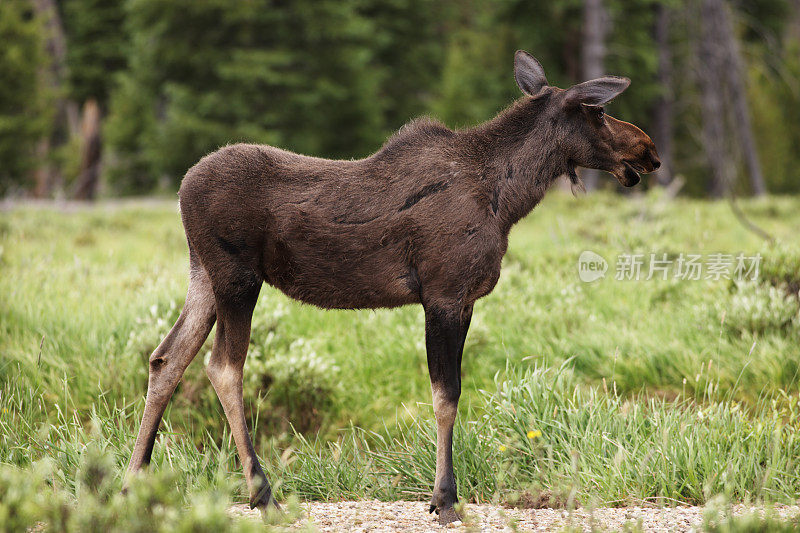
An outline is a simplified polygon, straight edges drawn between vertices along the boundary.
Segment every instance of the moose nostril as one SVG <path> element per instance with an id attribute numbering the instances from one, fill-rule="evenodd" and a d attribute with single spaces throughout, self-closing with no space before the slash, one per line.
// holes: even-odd
<path id="1" fill-rule="evenodd" d="M 657 170 L 661 165 L 660 159 L 651 151 L 648 151 L 648 156 L 650 160 L 654 170 Z"/>

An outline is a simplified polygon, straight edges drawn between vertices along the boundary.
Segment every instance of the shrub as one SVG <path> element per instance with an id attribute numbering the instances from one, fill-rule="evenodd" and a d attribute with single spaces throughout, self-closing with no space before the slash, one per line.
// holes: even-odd
<path id="1" fill-rule="evenodd" d="M 175 300 L 170 300 L 151 305 L 146 314 L 136 319 L 135 326 L 130 332 L 125 349 L 125 353 L 138 356 L 144 356 L 146 360 L 168 333 L 177 319 L 180 311 L 178 304 Z"/>
<path id="2" fill-rule="evenodd" d="M 119 472 L 112 457 L 91 446 L 86 449 L 77 473 L 77 489 L 73 496 L 67 488 L 57 483 L 53 463 L 39 461 L 32 470 L 21 470 L 11 466 L 0 465 L 0 531 L 24 531 L 29 529 L 65 532 L 77 532 L 114 531 L 118 532 L 231 531 L 238 532 L 263 531 L 263 526 L 256 521 L 232 518 L 227 511 L 230 502 L 223 479 L 217 480 L 218 488 L 187 493 L 179 489 L 176 473 L 166 468 L 140 474 L 133 479 L 127 494 L 121 494 Z"/>
<path id="3" fill-rule="evenodd" d="M 800 249 L 797 247 L 791 247 L 784 244 L 776 243 L 767 248 L 762 255 L 761 274 L 761 278 L 766 282 L 774 286 L 782 288 L 789 294 L 796 297 L 800 288 Z"/>
<path id="4" fill-rule="evenodd" d="M 787 295 L 784 291 L 772 285 L 766 285 L 756 282 L 736 282 L 731 299 L 727 302 L 717 302 L 717 308 L 721 315 L 724 313 L 724 322 L 729 329 L 740 334 L 747 333 L 763 333 L 797 325 L 799 304 L 798 299 Z"/>
<path id="5" fill-rule="evenodd" d="M 261 405 L 262 412 L 266 406 L 267 415 L 274 422 L 285 427 L 288 422 L 301 432 L 319 431 L 324 422 L 333 416 L 341 389 L 339 378 L 339 368 L 328 358 L 318 354 L 310 340 L 299 338 L 292 342 L 287 349 L 276 348 L 268 357 L 264 354 L 270 350 L 274 333 L 267 336 L 264 346 L 251 346 L 245 369 L 245 396 L 254 398 L 266 391 L 265 403 Z"/>

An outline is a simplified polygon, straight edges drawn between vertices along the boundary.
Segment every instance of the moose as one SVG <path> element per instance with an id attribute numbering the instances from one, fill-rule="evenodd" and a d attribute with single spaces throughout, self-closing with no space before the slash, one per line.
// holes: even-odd
<path id="1" fill-rule="evenodd" d="M 264 281 L 296 300 L 328 309 L 360 309 L 422 304 L 425 318 L 425 343 L 437 432 L 435 482 L 429 507 L 443 524 L 460 519 L 453 505 L 458 501 L 452 456 L 453 430 L 461 388 L 461 359 L 475 301 L 491 292 L 498 281 L 511 227 L 537 205 L 558 176 L 567 175 L 574 185 L 582 186 L 576 166 L 611 172 L 624 187 L 639 183 L 641 173 L 653 172 L 661 164 L 653 141 L 638 127 L 606 115 L 603 106 L 630 86 L 628 78 L 608 76 L 584 82 L 565 90 L 549 85 L 540 62 L 522 49 L 514 55 L 514 77 L 523 96 L 491 120 L 471 128 L 455 131 L 431 119 L 417 119 L 404 126 L 374 154 L 361 160 L 331 160 L 301 155 L 266 145 L 234 144 L 204 157 L 185 174 L 179 192 L 180 212 L 188 243 L 190 270 L 186 302 L 175 325 L 149 358 L 149 379 L 143 416 L 128 469 L 130 475 L 149 463 L 161 417 L 178 383 L 216 323 L 216 334 L 206 371 L 230 425 L 248 488 L 251 508 L 277 506 L 250 439 L 243 404 L 243 368 L 248 349 L 253 311 Z"/>

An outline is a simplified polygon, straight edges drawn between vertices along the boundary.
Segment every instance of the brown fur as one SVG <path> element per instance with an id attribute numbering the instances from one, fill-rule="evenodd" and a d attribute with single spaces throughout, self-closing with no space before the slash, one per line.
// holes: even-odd
<path id="1" fill-rule="evenodd" d="M 652 171 L 659 163 L 652 141 L 634 125 L 601 116 L 598 106 L 625 89 L 628 82 L 620 78 L 603 78 L 565 90 L 547 86 L 541 66 L 521 51 L 517 56 L 516 80 L 526 94 L 493 120 L 474 128 L 456 132 L 430 119 L 418 119 L 405 126 L 374 155 L 357 161 L 335 161 L 300 155 L 270 146 L 236 144 L 206 156 L 187 172 L 180 189 L 180 207 L 189 247 L 194 282 L 179 323 L 152 356 L 147 408 L 130 467 L 132 472 L 148 461 L 163 405 L 210 328 L 207 317 L 217 315 L 217 337 L 208 372 L 228 416 L 245 469 L 253 506 L 269 503 L 269 487 L 250 444 L 241 403 L 241 370 L 246 355 L 250 318 L 263 281 L 295 299 L 324 308 L 354 309 L 423 304 L 426 314 L 426 340 L 438 429 L 437 477 L 431 508 L 441 512 L 442 520 L 454 520 L 455 480 L 452 471 L 452 426 L 460 389 L 460 361 L 474 301 L 488 294 L 497 282 L 511 227 L 534 208 L 557 177 L 566 173 L 576 180 L 575 165 L 610 170 L 628 187 L 638 182 L 638 171 Z M 182 325 L 192 317 L 199 334 Z"/>

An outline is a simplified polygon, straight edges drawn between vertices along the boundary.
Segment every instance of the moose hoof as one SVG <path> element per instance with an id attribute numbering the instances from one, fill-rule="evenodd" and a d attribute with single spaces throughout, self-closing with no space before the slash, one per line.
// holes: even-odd
<path id="1" fill-rule="evenodd" d="M 440 497 L 438 498 L 434 495 L 429 508 L 429 512 L 433 514 L 434 510 L 438 515 L 438 521 L 440 525 L 446 525 L 457 521 L 461 521 L 462 519 L 458 512 L 455 510 L 454 505 L 455 501 L 444 501 L 447 499 Z"/>
<path id="2" fill-rule="evenodd" d="M 438 521 L 440 525 L 446 525 L 457 521 L 461 521 L 461 517 L 454 507 L 458 504 L 458 500 L 455 488 L 445 488 L 439 487 L 434 489 L 429 509 L 430 513 L 436 512 L 438 515 Z"/>
<path id="3" fill-rule="evenodd" d="M 440 525 L 447 525 L 455 522 L 459 522 L 462 520 L 461 516 L 457 513 L 453 507 L 453 506 L 438 510 L 438 521 Z"/>
<path id="4" fill-rule="evenodd" d="M 272 496 L 270 485 L 266 484 L 260 489 L 260 491 L 250 498 L 250 509 L 255 509 L 257 508 L 263 511 L 274 510 L 280 510 L 280 506 L 276 500 Z"/>

